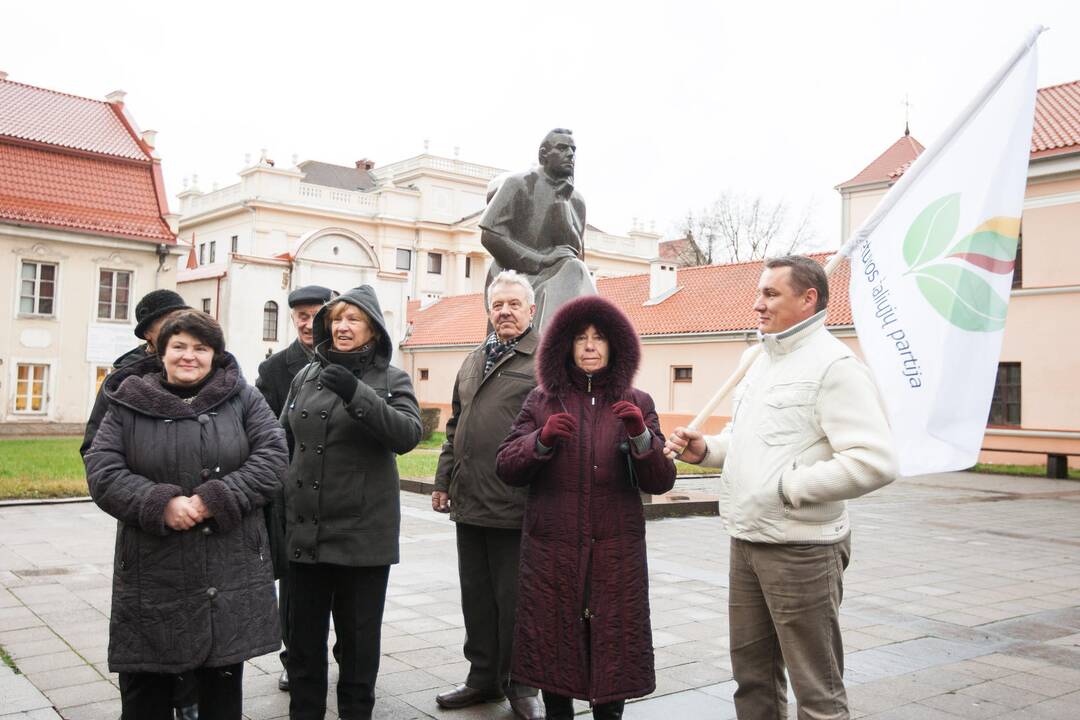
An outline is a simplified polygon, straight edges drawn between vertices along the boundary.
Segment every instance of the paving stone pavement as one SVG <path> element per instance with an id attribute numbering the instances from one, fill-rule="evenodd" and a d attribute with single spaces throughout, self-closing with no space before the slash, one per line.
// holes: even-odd
<path id="1" fill-rule="evenodd" d="M 850 504 L 854 521 L 853 558 L 847 574 L 842 616 L 852 717 L 870 720 L 942 720 L 960 718 L 1078 720 L 1080 708 L 1080 485 L 1072 482 L 955 473 L 903 481 Z M 21 676 L 0 665 L 0 720 L 54 718 L 87 720 L 120 716 L 116 678 L 106 666 L 111 562 L 116 523 L 90 503 L 49 506 L 0 507 L 0 644 L 17 663 Z M 689 720 L 734 718 L 727 626 L 727 540 L 716 518 L 681 518 L 649 522 L 648 541 L 657 679 L 656 693 L 627 706 L 627 720 L 679 717 Z M 384 624 L 376 719 L 510 720 L 505 702 L 456 711 L 438 711 L 433 696 L 465 678 L 453 524 L 429 510 L 428 498 L 403 492 L 402 563 L 392 570 Z M 288 696 L 275 688 L 280 666 L 275 654 L 250 660 L 245 669 L 245 715 L 252 720 L 286 717 Z M 709 480 L 696 480 L 697 489 L 708 489 Z"/>

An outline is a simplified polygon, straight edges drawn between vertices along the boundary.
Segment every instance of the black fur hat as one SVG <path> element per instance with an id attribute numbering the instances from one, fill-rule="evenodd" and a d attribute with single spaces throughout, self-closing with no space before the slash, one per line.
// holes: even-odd
<path id="1" fill-rule="evenodd" d="M 138 323 L 134 332 L 137 337 L 145 340 L 145 333 L 158 318 L 174 310 L 191 309 L 179 294 L 171 290 L 165 289 L 158 289 L 147 294 L 138 302 L 135 312 L 135 318 Z"/>

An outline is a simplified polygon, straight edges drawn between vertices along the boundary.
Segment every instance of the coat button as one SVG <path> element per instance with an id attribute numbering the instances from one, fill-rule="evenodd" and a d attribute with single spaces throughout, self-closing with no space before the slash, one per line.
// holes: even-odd
<path id="1" fill-rule="evenodd" d="M 315 559 L 316 557 L 316 551 L 313 549 L 309 551 L 309 554 L 310 558 Z"/>
<path id="2" fill-rule="evenodd" d="M 200 472 L 201 479 L 206 480 L 210 478 L 211 472 L 208 468 L 203 468 Z"/>
<path id="3" fill-rule="evenodd" d="M 321 390 L 323 389 L 323 385 L 321 383 L 317 383 L 316 388 L 317 390 Z"/>
<path id="4" fill-rule="evenodd" d="M 304 522 L 304 518 L 302 515 L 298 515 L 296 521 L 298 522 L 297 523 L 301 524 Z"/>
<path id="5" fill-rule="evenodd" d="M 205 425 L 210 422 L 209 416 L 205 414 L 200 414 L 198 417 L 198 422 Z"/>
<path id="6" fill-rule="evenodd" d="M 321 412 L 320 410 L 320 418 L 324 420 L 328 418 L 328 413 L 326 410 L 322 410 Z"/>
<path id="7" fill-rule="evenodd" d="M 319 524 L 318 523 L 318 517 L 317 515 L 313 515 L 312 519 L 312 523 L 315 525 Z"/>
<path id="8" fill-rule="evenodd" d="M 308 411 L 304 410 L 302 410 L 300 414 L 300 415 L 302 419 L 306 419 L 309 415 Z"/>
<path id="9" fill-rule="evenodd" d="M 599 470 L 597 465 L 593 465 L 592 469 L 595 471 Z"/>
<path id="10" fill-rule="evenodd" d="M 211 587 L 206 590 L 207 595 L 210 599 L 214 599 L 218 593 L 217 588 Z"/>
<path id="11" fill-rule="evenodd" d="M 294 556 L 295 560 L 300 558 L 302 553 L 300 548 L 296 548 L 294 552 Z"/>
<path id="12" fill-rule="evenodd" d="M 119 568 L 122 570 L 126 569 L 126 562 L 122 559 L 119 564 Z"/>
<path id="13" fill-rule="evenodd" d="M 317 480 L 312 482 L 312 489 L 314 490 L 318 490 L 319 488 L 319 480 L 318 482 Z"/>
<path id="14" fill-rule="evenodd" d="M 318 444 L 316 447 L 315 452 L 318 454 L 322 454 L 324 449 L 322 444 Z"/>
<path id="15" fill-rule="evenodd" d="M 212 529 L 208 526 L 204 526 L 201 531 L 204 535 L 208 536 L 212 534 Z"/>
<path id="16" fill-rule="evenodd" d="M 296 482 L 298 488 L 302 488 L 302 479 L 298 479 Z"/>
<path id="17" fill-rule="evenodd" d="M 302 452 L 306 450 L 306 446 L 305 443 L 301 442 L 299 445 L 299 450 Z"/>

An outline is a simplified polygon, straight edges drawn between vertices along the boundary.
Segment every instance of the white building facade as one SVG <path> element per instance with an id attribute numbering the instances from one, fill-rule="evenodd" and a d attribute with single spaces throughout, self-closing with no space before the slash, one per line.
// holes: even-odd
<path id="1" fill-rule="evenodd" d="M 229 349 L 238 357 L 246 377 L 254 380 L 259 362 L 295 339 L 287 302 L 289 291 L 312 283 L 342 292 L 361 284 L 370 284 L 378 294 L 395 349 L 405 336 L 407 302 L 418 299 L 424 306 L 443 297 L 481 292 L 492 259 L 480 243 L 479 216 L 485 205 L 488 183 L 504 170 L 428 154 L 379 167 L 364 159 L 351 167 L 308 161 L 280 169 L 264 157 L 239 173 L 239 183 L 204 194 L 195 186 L 180 193 L 180 242 L 191 244 L 187 267 L 178 273 L 177 290 L 191 306 L 211 313 L 223 324 Z M 590 226 L 586 234 L 586 263 L 597 278 L 645 272 L 655 256 L 660 236 L 638 228 L 626 236 L 610 235 Z"/>

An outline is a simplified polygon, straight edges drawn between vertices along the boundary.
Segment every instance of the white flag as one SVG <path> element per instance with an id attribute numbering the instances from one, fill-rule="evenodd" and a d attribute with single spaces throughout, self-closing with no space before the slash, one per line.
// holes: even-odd
<path id="1" fill-rule="evenodd" d="M 999 359 L 1017 246 L 1030 149 L 1036 91 L 1036 40 L 1042 29 L 1037 27 L 946 133 L 917 159 L 843 249 L 851 261 L 850 300 L 860 345 L 885 401 L 902 475 L 907 476 L 968 468 L 975 464 L 985 431 Z"/>

